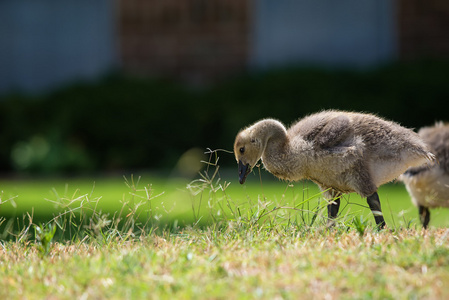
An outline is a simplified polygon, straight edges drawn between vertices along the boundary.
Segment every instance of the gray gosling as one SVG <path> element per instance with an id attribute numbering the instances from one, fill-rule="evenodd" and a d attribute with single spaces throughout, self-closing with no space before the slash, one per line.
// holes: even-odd
<path id="1" fill-rule="evenodd" d="M 430 167 L 417 167 L 411 168 L 399 177 L 405 184 L 414 205 L 418 207 L 420 220 L 426 230 L 430 221 L 430 213 L 429 208 L 444 207 L 449 207 L 449 125 L 440 122 L 431 127 L 424 127 L 419 130 L 418 134 L 427 144 L 436 157 L 436 162 L 432 163 Z"/>
<path id="2" fill-rule="evenodd" d="M 308 179 L 316 183 L 329 201 L 328 208 L 329 225 L 331 226 L 338 214 L 341 195 L 354 192 L 366 198 L 379 229 L 384 228 L 385 224 L 377 191 L 379 186 L 395 179 L 409 168 L 421 166 L 434 160 L 434 155 L 430 153 L 426 145 L 416 133 L 393 122 L 368 114 L 332 110 L 328 110 L 307 116 L 294 124 L 287 130 L 281 122 L 273 119 L 264 119 L 242 130 L 237 134 L 234 145 L 235 157 L 238 163 L 239 181 L 242 185 L 260 158 L 266 170 L 281 179 L 289 181 Z"/>

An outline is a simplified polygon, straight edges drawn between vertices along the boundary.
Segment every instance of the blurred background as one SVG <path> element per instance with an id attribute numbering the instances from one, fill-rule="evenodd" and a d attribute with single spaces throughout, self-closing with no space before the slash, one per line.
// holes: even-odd
<path id="1" fill-rule="evenodd" d="M 432 124 L 437 120 L 449 120 L 449 3 L 445 0 L 306 0 L 65 0 L 1 0 L 0 9 L 0 170 L 2 174 L 84 174 L 96 172 L 121 172 L 125 170 L 176 170 L 187 174 L 196 168 L 206 148 L 232 150 L 233 140 L 239 129 L 261 118 L 274 117 L 288 125 L 306 114 L 329 108 L 371 112 L 413 128 Z M 234 166 L 233 154 L 224 154 L 219 163 Z"/>

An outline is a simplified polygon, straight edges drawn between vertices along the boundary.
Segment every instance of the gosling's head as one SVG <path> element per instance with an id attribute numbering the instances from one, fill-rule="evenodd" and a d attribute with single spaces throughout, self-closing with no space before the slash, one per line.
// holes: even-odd
<path id="1" fill-rule="evenodd" d="M 254 136 L 254 131 L 249 128 L 240 132 L 237 136 L 235 140 L 234 147 L 234 152 L 236 159 L 238 163 L 239 176 L 239 180 L 240 184 L 244 183 L 248 174 L 249 174 L 256 164 L 262 155 L 263 149 L 260 139 Z"/>

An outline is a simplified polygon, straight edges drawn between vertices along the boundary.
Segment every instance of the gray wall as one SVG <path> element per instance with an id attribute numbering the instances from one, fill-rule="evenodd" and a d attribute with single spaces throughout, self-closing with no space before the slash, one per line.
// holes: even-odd
<path id="1" fill-rule="evenodd" d="M 358 67 L 363 67 L 391 60 L 397 57 L 396 24 L 396 0 L 253 0 L 255 7 L 254 16 L 255 20 L 251 45 L 251 66 L 256 67 L 266 67 L 296 63 Z"/>
<path id="2" fill-rule="evenodd" d="M 5 92 L 15 88 L 29 92 L 43 91 L 74 80 L 95 78 L 112 68 L 117 61 L 115 34 L 115 1 L 111 0 L 0 0 L 0 92 Z"/>

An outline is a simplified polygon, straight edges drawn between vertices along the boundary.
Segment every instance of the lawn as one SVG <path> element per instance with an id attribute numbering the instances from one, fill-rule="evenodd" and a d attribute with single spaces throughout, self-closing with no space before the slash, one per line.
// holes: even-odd
<path id="1" fill-rule="evenodd" d="M 0 296 L 4 299 L 338 299 L 448 299 L 449 263 L 448 230 L 432 228 L 428 231 L 405 230 L 376 232 L 369 229 L 362 235 L 352 228 L 348 230 L 340 227 L 329 230 L 317 226 L 314 230 L 306 230 L 293 226 L 279 226 L 269 227 L 236 225 L 223 229 L 186 229 L 176 234 L 148 235 L 135 239 L 115 239 L 105 244 L 99 244 L 96 240 L 60 243 L 54 243 L 44 258 L 33 243 L 13 242 L 0 244 Z"/>
<path id="2" fill-rule="evenodd" d="M 326 207 L 315 185 L 309 182 L 289 183 L 275 180 L 256 170 L 245 185 L 239 185 L 234 173 L 205 173 L 195 181 L 168 176 L 156 176 L 152 174 L 82 178 L 1 180 L 3 226 L 27 213 L 33 216 L 32 223 L 24 221 L 8 239 L 0 242 L 0 297 L 7 299 L 136 299 L 399 299 L 447 299 L 449 276 L 449 236 L 447 210 L 432 210 L 431 229 L 424 231 L 417 221 L 417 213 L 401 183 L 386 184 L 379 191 L 388 228 L 379 232 L 374 228 L 372 216 L 363 199 L 352 194 L 343 198 L 341 215 L 333 229 L 326 228 Z M 52 236 L 54 227 L 57 233 L 72 228 L 75 232 L 67 240 L 64 235 Z M 85 224 L 74 229 L 67 225 L 67 221 Z M 53 218 L 52 222 L 37 228 L 38 220 L 47 222 Z"/>
<path id="3" fill-rule="evenodd" d="M 104 176 L 76 178 L 48 178 L 0 179 L 1 199 L 3 203 L 0 207 L 0 215 L 8 219 L 19 217 L 27 213 L 32 214 L 34 219 L 40 221 L 47 221 L 59 213 L 69 202 L 72 209 L 89 209 L 87 203 L 95 202 L 95 210 L 111 216 L 121 211 L 125 213 L 140 202 L 139 219 L 143 220 L 148 217 L 166 224 L 175 222 L 181 226 L 191 225 L 196 222 L 206 225 L 228 216 L 232 219 L 239 212 L 228 209 L 237 207 L 241 214 L 254 212 L 257 208 L 265 207 L 269 210 L 275 207 L 285 207 L 285 209 L 278 209 L 277 214 L 282 213 L 292 219 L 300 217 L 310 218 L 310 211 L 320 210 L 325 214 L 325 204 L 321 199 L 318 188 L 310 182 L 289 183 L 275 180 L 261 169 L 261 178 L 256 170 L 245 185 L 238 184 L 237 176 L 231 172 L 217 173 L 210 183 L 194 181 L 171 176 L 158 176 L 153 174 Z M 403 184 L 399 182 L 385 185 L 378 190 L 387 224 L 391 227 L 404 227 L 419 226 L 417 209 L 413 206 Z M 371 213 L 367 206 L 366 201 L 355 194 L 343 196 L 340 214 L 343 219 L 358 215 L 371 222 L 373 221 Z M 449 209 L 432 209 L 430 225 L 436 227 L 449 227 Z M 288 209 L 302 203 L 296 210 Z M 208 177 L 215 175 L 209 171 Z"/>

